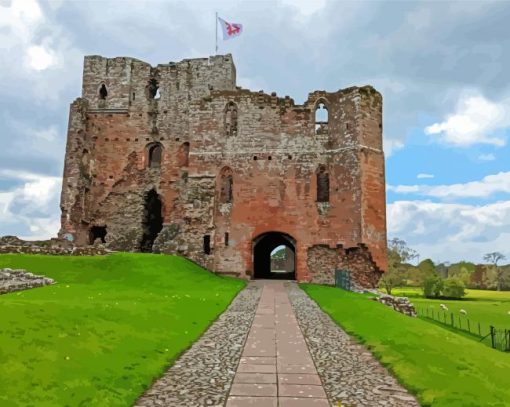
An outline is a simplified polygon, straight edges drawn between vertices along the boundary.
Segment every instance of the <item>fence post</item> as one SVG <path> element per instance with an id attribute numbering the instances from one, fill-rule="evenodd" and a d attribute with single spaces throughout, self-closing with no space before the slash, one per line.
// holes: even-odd
<path id="1" fill-rule="evenodd" d="M 451 326 L 454 327 L 454 316 L 452 312 L 451 315 Z"/>
<path id="2" fill-rule="evenodd" d="M 462 330 L 461 318 L 459 314 L 458 318 L 459 320 L 459 328 Z"/>
<path id="3" fill-rule="evenodd" d="M 482 335 L 481 336 L 481 331 L 480 322 L 478 322 L 478 328 L 480 338 Z"/>
<path id="4" fill-rule="evenodd" d="M 467 321 L 468 329 L 469 333 L 471 333 L 470 330 L 470 322 L 468 318 Z"/>
<path id="5" fill-rule="evenodd" d="M 495 329 L 491 324 L 490 329 L 491 340 L 492 348 L 496 349 L 495 336 Z"/>

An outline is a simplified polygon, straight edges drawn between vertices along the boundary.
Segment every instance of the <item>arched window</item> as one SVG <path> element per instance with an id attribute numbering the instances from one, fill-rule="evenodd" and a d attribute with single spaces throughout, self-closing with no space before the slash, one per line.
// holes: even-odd
<path id="1" fill-rule="evenodd" d="M 189 165 L 189 161 L 190 143 L 186 142 L 181 145 L 179 153 L 179 165 L 182 166 L 186 167 Z"/>
<path id="2" fill-rule="evenodd" d="M 327 130 L 327 125 L 329 120 L 328 111 L 327 105 L 323 102 L 321 101 L 316 105 L 315 114 L 315 126 L 316 134 L 319 134 Z"/>
<path id="3" fill-rule="evenodd" d="M 108 94 L 108 93 L 107 89 L 104 83 L 103 83 L 100 88 L 99 93 L 100 99 L 105 100 Z"/>
<path id="4" fill-rule="evenodd" d="M 224 124 L 225 130 L 225 136 L 237 136 L 237 107 L 234 102 L 230 102 L 226 105 L 225 112 Z"/>
<path id="5" fill-rule="evenodd" d="M 329 202 L 329 175 L 326 171 L 326 167 L 322 164 L 317 171 L 317 202 Z"/>
<path id="6" fill-rule="evenodd" d="M 228 166 L 222 169 L 220 176 L 220 203 L 231 203 L 233 196 L 233 175 L 232 171 Z"/>
<path id="7" fill-rule="evenodd" d="M 160 143 L 155 143 L 148 146 L 148 160 L 149 168 L 159 168 L 161 164 L 162 151 L 162 147 Z"/>

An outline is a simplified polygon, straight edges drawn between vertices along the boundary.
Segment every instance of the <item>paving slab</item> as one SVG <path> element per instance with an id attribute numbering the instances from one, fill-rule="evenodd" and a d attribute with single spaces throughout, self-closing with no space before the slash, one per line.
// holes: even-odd
<path id="1" fill-rule="evenodd" d="M 325 392 L 295 315 L 287 293 L 284 283 L 268 281 L 263 286 L 261 297 L 242 354 L 234 379 L 234 383 L 231 389 L 226 406 L 260 405 L 265 407 L 276 406 L 329 406 Z M 276 396 L 263 401 L 269 403 L 263 405 L 262 396 Z M 303 404 L 301 400 L 305 400 L 310 404 Z M 240 395 L 245 398 L 239 400 Z"/>

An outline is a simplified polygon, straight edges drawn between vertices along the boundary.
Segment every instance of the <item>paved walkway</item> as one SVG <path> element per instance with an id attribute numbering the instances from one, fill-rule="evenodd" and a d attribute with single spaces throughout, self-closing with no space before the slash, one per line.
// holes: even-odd
<path id="1" fill-rule="evenodd" d="M 319 407 L 323 406 L 376 407 L 419 407 L 418 403 L 376 359 L 362 346 L 356 343 L 293 282 L 256 280 L 249 283 L 248 287 L 237 296 L 228 308 L 190 349 L 184 353 L 150 389 L 136 401 L 136 406 L 143 407 L 244 407 Z"/>
<path id="2" fill-rule="evenodd" d="M 260 301 L 250 330 L 246 341 L 239 365 L 237 369 L 227 402 L 226 407 L 243 407 L 247 406 L 256 407 L 313 407 L 330 406 L 327 397 L 307 346 L 294 314 L 287 292 L 283 282 L 265 281 Z"/>

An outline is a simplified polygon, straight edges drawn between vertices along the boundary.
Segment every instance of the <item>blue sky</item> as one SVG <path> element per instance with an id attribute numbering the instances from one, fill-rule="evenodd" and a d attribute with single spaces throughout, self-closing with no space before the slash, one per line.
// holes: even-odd
<path id="1" fill-rule="evenodd" d="M 350 86 L 371 84 L 383 94 L 389 237 L 399 236 L 419 252 L 421 260 L 430 256 L 434 261 L 481 260 L 486 252 L 500 251 L 510 258 L 510 82 L 507 77 L 510 70 L 510 2 L 419 2 L 302 0 L 258 1 L 124 1 L 0 0 L 0 228 L 0 235 L 14 234 L 27 238 L 45 238 L 56 235 L 59 225 L 59 201 L 69 104 L 80 95 L 83 55 L 130 56 L 155 64 L 211 55 L 214 51 L 214 11 L 226 20 L 244 24 L 242 37 L 220 44 L 220 53 L 232 53 L 237 67 L 238 84 L 246 88 L 292 96 L 297 103 L 302 103 L 309 92 L 318 89 L 333 91 Z"/>

